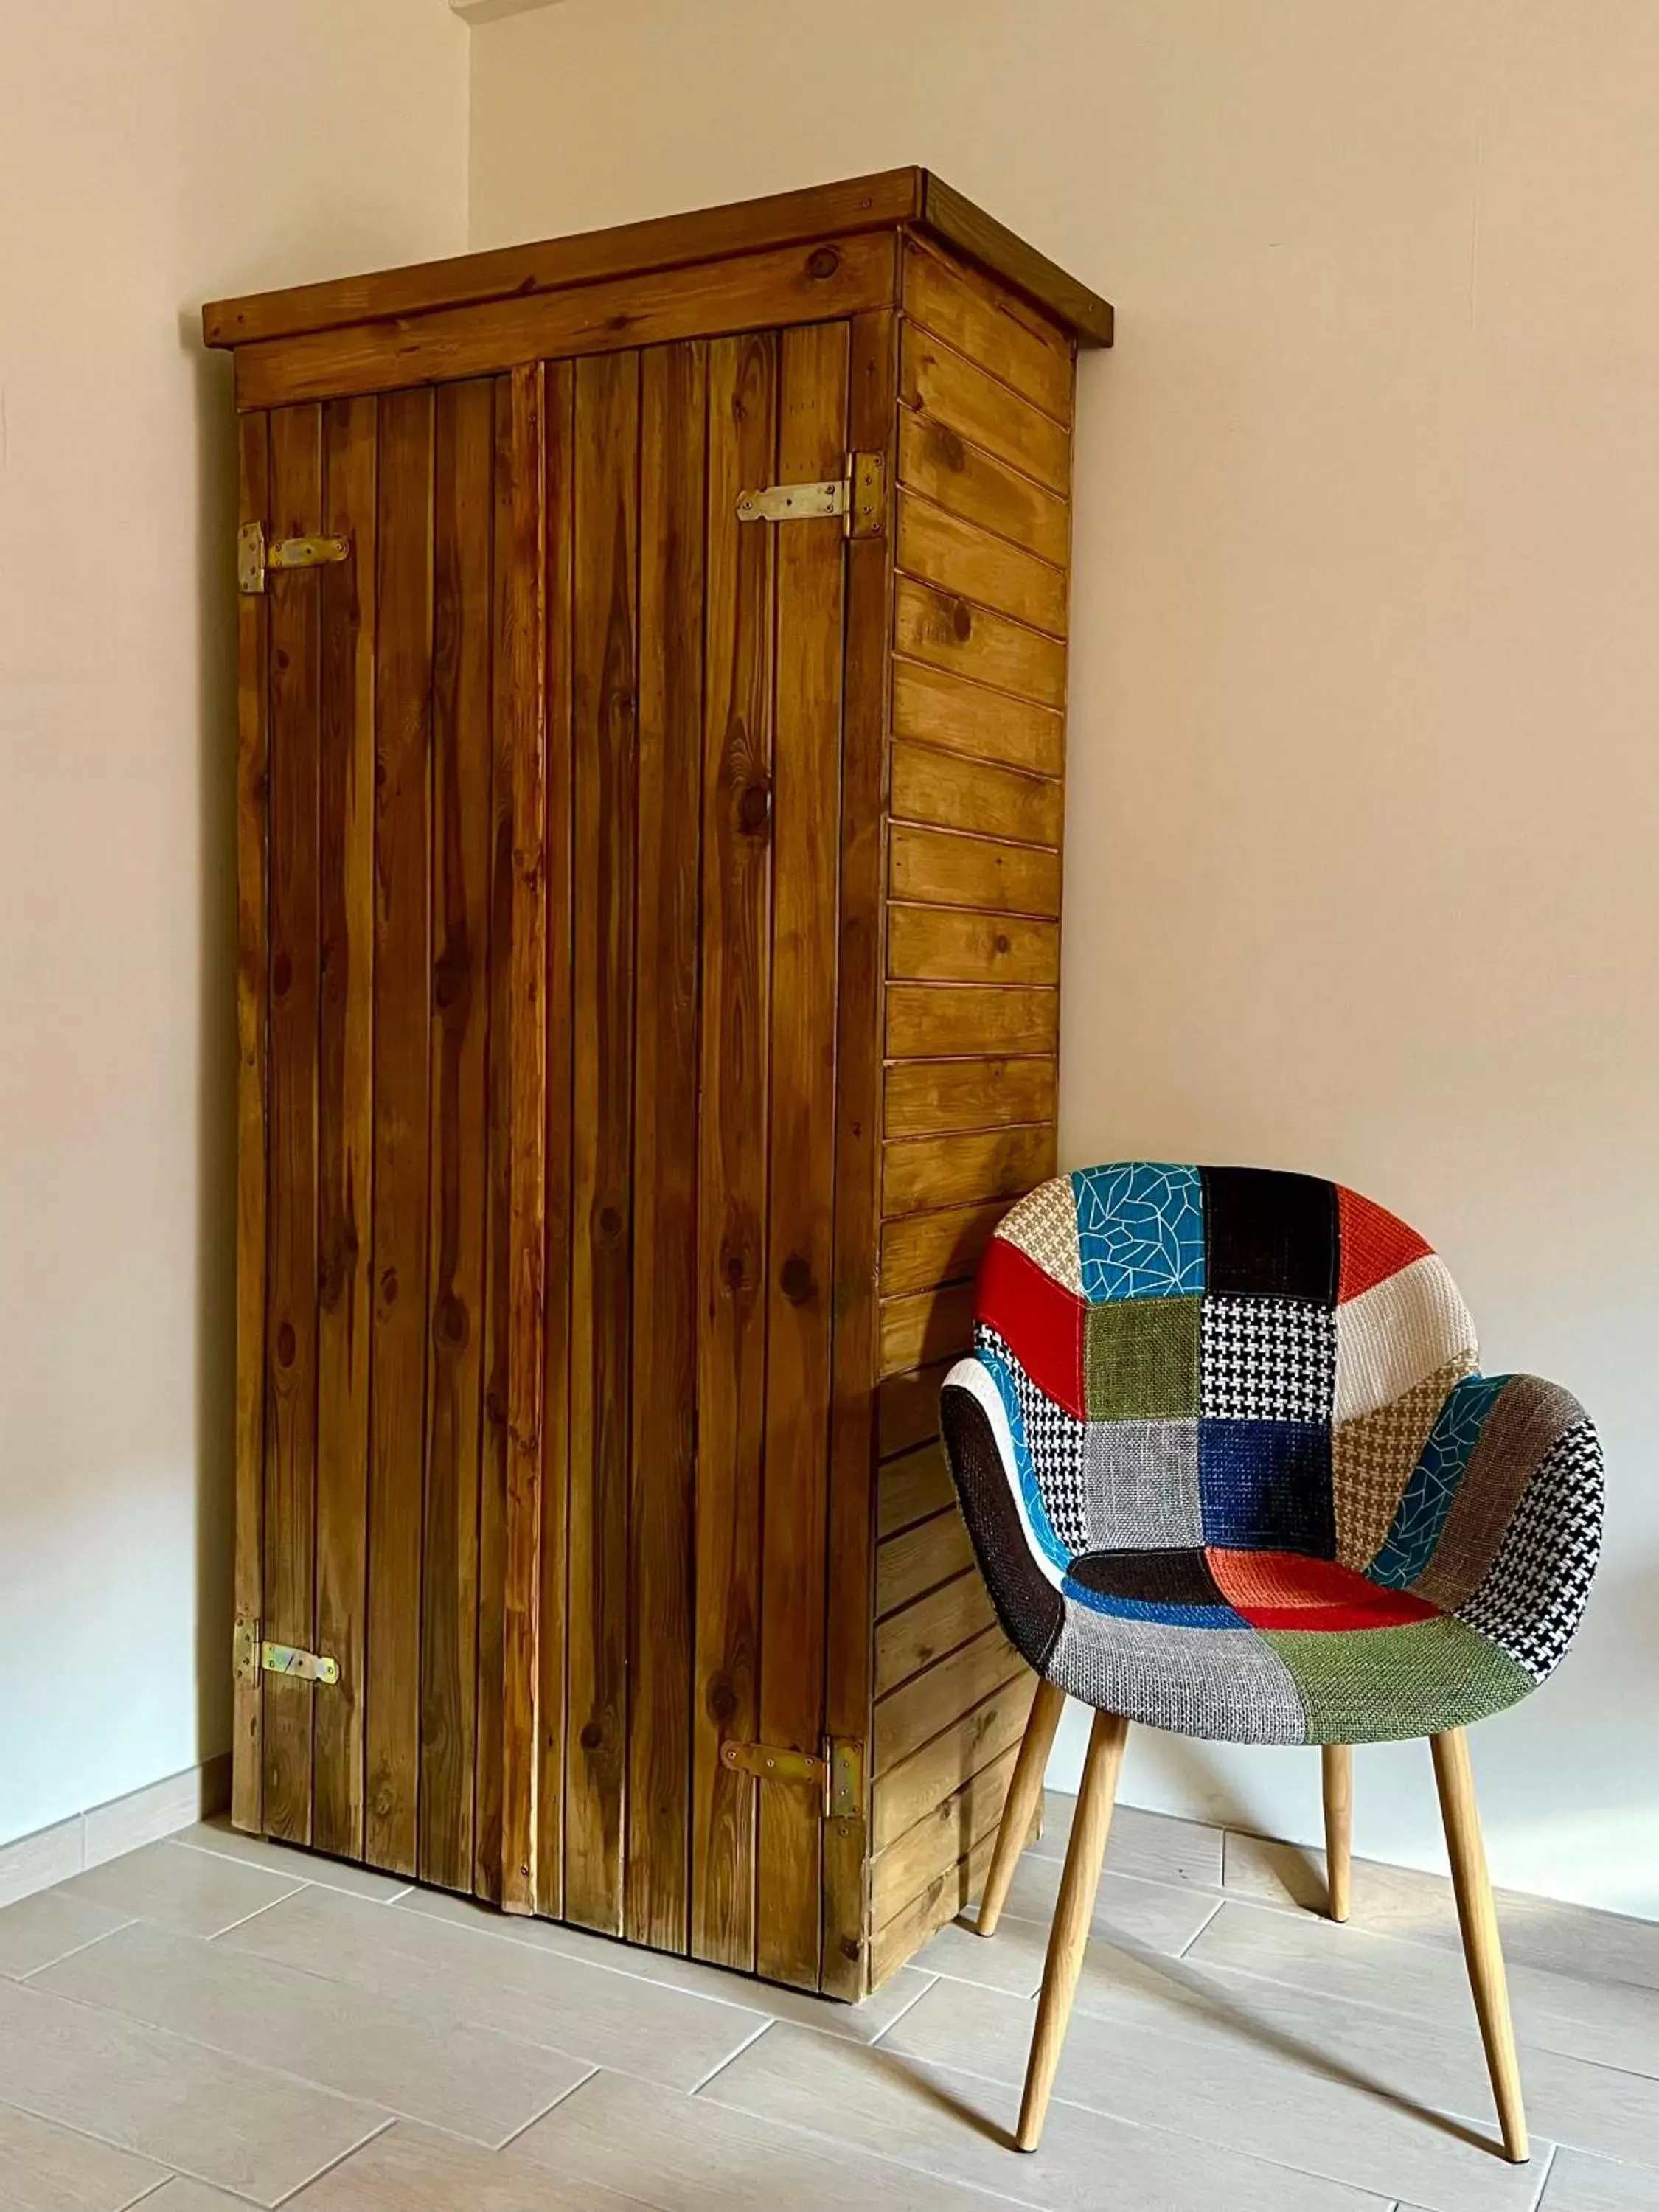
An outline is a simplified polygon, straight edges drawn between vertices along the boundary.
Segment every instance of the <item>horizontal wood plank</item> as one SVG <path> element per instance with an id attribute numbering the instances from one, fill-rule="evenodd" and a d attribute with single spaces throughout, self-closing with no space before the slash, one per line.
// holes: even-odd
<path id="1" fill-rule="evenodd" d="M 942 593 L 913 578 L 902 575 L 896 586 L 895 647 L 898 653 L 963 675 L 1050 709 L 1062 708 L 1066 694 L 1066 647 L 1059 641 L 958 598 Z"/>
<path id="2" fill-rule="evenodd" d="M 1054 1121 L 1056 1106 L 1056 1062 L 1052 1057 L 995 1057 L 920 1060 L 889 1066 L 884 1079 L 884 1133 L 889 1138 L 962 1132 L 1019 1122 Z"/>
<path id="3" fill-rule="evenodd" d="M 872 1924 L 878 1931 L 922 1889 L 967 1856 L 984 1838 L 995 1835 L 1017 1756 L 1017 1747 L 1009 1749 L 938 1805 L 931 1814 L 874 1860 L 872 1869 Z"/>
<path id="4" fill-rule="evenodd" d="M 1053 984 L 1059 982 L 1059 925 L 1027 917 L 981 913 L 973 909 L 896 904 L 890 906 L 888 939 L 889 975 L 896 981 Z"/>
<path id="5" fill-rule="evenodd" d="M 945 592 L 954 593 L 1034 627 L 1057 639 L 1066 632 L 1068 587 L 1066 572 L 923 497 L 901 490 L 897 503 L 896 557 L 899 569 Z"/>
<path id="6" fill-rule="evenodd" d="M 884 1223 L 882 1237 L 879 1277 L 883 1293 L 890 1296 L 971 1278 L 994 1230 L 1007 1209 L 1004 1202 L 998 1200 L 962 1207 L 907 1215 Z"/>
<path id="7" fill-rule="evenodd" d="M 896 286 L 894 239 L 877 231 L 767 253 L 757 253 L 568 289 L 440 311 L 410 320 L 378 321 L 243 347 L 236 355 L 237 405 L 243 410 L 305 398 L 402 387 L 476 375 L 544 358 L 571 356 L 850 315 L 890 303 Z"/>
<path id="8" fill-rule="evenodd" d="M 1058 1034 L 1058 994 L 1054 988 L 1015 987 L 995 988 L 973 985 L 892 983 L 887 993 L 887 1052 L 893 1060 L 957 1053 L 1047 1053 L 1055 1049 Z"/>
<path id="9" fill-rule="evenodd" d="M 955 1487 L 944 1453 L 938 1442 L 931 1442 L 881 1467 L 878 1491 L 878 1537 L 884 1539 L 928 1518 L 955 1501 Z"/>
<path id="10" fill-rule="evenodd" d="M 880 1304 L 879 1338 L 880 1372 L 886 1375 L 967 1352 L 972 1346 L 974 1285 L 963 1284 L 894 1299 L 884 1299 Z"/>
<path id="11" fill-rule="evenodd" d="M 1053 848 L 1010 843 L 919 825 L 896 823 L 890 836 L 890 895 L 897 900 L 973 908 L 991 912 L 1031 915 L 1042 919 L 1058 920 L 1060 908 L 1061 872 L 1060 854 Z"/>
<path id="12" fill-rule="evenodd" d="M 1072 420 L 1074 373 L 1072 343 L 1066 332 L 1016 294 L 974 270 L 955 264 L 923 241 L 907 239 L 902 269 L 902 302 L 906 315 L 1005 381 L 1065 426 Z"/>
<path id="13" fill-rule="evenodd" d="M 995 1620 L 994 1610 L 983 1578 L 970 1558 L 953 1578 L 920 1595 L 912 1603 L 893 1612 L 878 1625 L 875 1643 L 876 1696 L 882 1697 L 984 1632 Z"/>
<path id="14" fill-rule="evenodd" d="M 1022 1672 L 1024 1662 L 999 1626 L 990 1628 L 875 1703 L 872 1771 L 883 1774 Z"/>
<path id="15" fill-rule="evenodd" d="M 913 323 L 906 323 L 901 350 L 900 396 L 904 404 L 933 416 L 963 437 L 1063 495 L 1070 494 L 1071 441 L 1066 429 L 958 351 Z"/>
<path id="16" fill-rule="evenodd" d="M 880 1380 L 878 1390 L 878 1456 L 882 1461 L 909 1452 L 939 1436 L 939 1389 L 952 1362 L 947 1359 Z"/>
<path id="17" fill-rule="evenodd" d="M 1064 769 L 1064 720 L 1060 713 L 1001 692 L 947 669 L 901 659 L 893 665 L 892 732 L 896 739 L 912 738 L 957 753 L 1058 777 Z"/>
<path id="18" fill-rule="evenodd" d="M 887 1142 L 884 1146 L 883 1206 L 884 1214 L 898 1215 L 925 1208 L 953 1206 L 1023 1194 L 1051 1173 L 1055 1134 L 1050 1127 L 1037 1123 L 952 1136 Z"/>
<path id="19" fill-rule="evenodd" d="M 953 1499 L 932 1517 L 880 1541 L 877 1554 L 876 1607 L 878 1618 L 894 1613 L 973 1567 L 974 1556 L 965 1525 Z"/>
<path id="20" fill-rule="evenodd" d="M 1054 638 L 1066 635 L 1066 572 L 986 530 L 907 491 L 899 491 L 895 556 L 905 574 L 1023 622 Z"/>
<path id="21" fill-rule="evenodd" d="M 939 1928 L 958 1917 L 981 1893 L 988 1874 L 995 1841 L 994 1833 L 982 1838 L 970 1855 L 931 1882 L 919 1896 L 896 1913 L 872 1938 L 870 1951 L 871 1988 L 873 1991 L 910 1959 Z"/>
<path id="22" fill-rule="evenodd" d="M 899 740 L 891 748 L 891 811 L 894 817 L 1058 848 L 1063 838 L 1063 786 L 1058 781 L 980 762 L 972 762 L 933 746 Z"/>
<path id="23" fill-rule="evenodd" d="M 957 1788 L 1023 1738 L 1037 1679 L 1027 1670 L 1001 1687 L 908 1759 L 881 1776 L 872 1792 L 872 1850 L 884 1850 Z"/>
<path id="24" fill-rule="evenodd" d="M 966 521 L 974 523 L 1063 570 L 1070 562 L 1071 522 L 1069 501 L 980 447 L 970 444 L 947 425 L 908 407 L 899 410 L 898 482 Z"/>

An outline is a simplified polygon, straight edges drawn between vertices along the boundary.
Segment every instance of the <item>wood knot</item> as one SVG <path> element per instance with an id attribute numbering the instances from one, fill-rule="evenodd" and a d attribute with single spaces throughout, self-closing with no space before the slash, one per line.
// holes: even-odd
<path id="1" fill-rule="evenodd" d="M 816 1287 L 811 1262 L 804 1255 L 792 1255 L 785 1262 L 780 1273 L 780 1285 L 787 1299 L 793 1304 L 800 1305 L 811 1297 Z"/>
<path id="2" fill-rule="evenodd" d="M 616 1243 L 621 1237 L 624 1225 L 621 1212 L 614 1205 L 606 1205 L 601 1209 L 598 1217 L 598 1225 L 602 1239 L 610 1243 Z"/>
<path id="3" fill-rule="evenodd" d="M 972 611 L 964 602 L 958 600 L 953 603 L 951 617 L 952 629 L 957 641 L 965 643 L 971 636 L 973 623 Z"/>
<path id="4" fill-rule="evenodd" d="M 706 1709 L 711 1719 L 723 1726 L 732 1719 L 737 1709 L 737 1700 L 732 1683 L 723 1675 L 716 1675 L 710 1682 L 706 1698 Z"/>
<path id="5" fill-rule="evenodd" d="M 746 785 L 739 794 L 737 809 L 737 822 L 740 831 L 746 836 L 757 836 L 764 831 L 769 820 L 771 807 L 770 785 L 762 781 L 754 781 Z"/>
<path id="6" fill-rule="evenodd" d="M 838 249 L 829 246 L 820 246 L 808 258 L 806 267 L 808 276 L 817 280 L 823 280 L 832 276 L 841 266 L 842 257 Z"/>
<path id="7" fill-rule="evenodd" d="M 286 996 L 291 987 L 293 973 L 291 958 L 286 951 L 278 951 L 273 958 L 271 970 L 271 985 L 273 996 L 279 999 Z"/>
<path id="8" fill-rule="evenodd" d="M 381 1297 L 384 1304 L 389 1306 L 395 1304 L 398 1292 L 398 1279 L 396 1267 L 387 1267 L 383 1273 L 380 1284 Z"/>
<path id="9" fill-rule="evenodd" d="M 291 1322 L 283 1321 L 277 1332 L 276 1352 L 278 1364 L 285 1369 L 292 1366 L 296 1352 L 296 1335 Z"/>
<path id="10" fill-rule="evenodd" d="M 449 1292 L 441 1300 L 437 1316 L 440 1337 L 446 1344 L 457 1348 L 464 1347 L 468 1340 L 470 1331 L 468 1310 L 464 1301 L 457 1295 Z"/>
<path id="11" fill-rule="evenodd" d="M 582 1748 L 589 1752 L 598 1751 L 604 1742 L 604 1728 L 598 1720 L 589 1720 L 580 1731 L 580 1742 Z"/>

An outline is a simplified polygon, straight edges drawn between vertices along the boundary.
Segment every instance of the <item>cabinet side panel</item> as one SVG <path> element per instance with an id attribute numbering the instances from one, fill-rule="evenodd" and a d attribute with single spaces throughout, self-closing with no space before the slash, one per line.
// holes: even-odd
<path id="1" fill-rule="evenodd" d="M 239 1621 L 257 1623 L 262 1615 L 264 1347 L 266 1282 L 267 837 L 268 596 L 240 593 L 238 599 L 237 893 L 237 1193 L 234 1606 Z M 256 1832 L 262 1827 L 262 1672 L 245 1667 L 234 1680 L 232 1817 L 236 1827 Z M 267 416 L 256 412 L 239 421 L 239 514 L 243 521 L 268 520 L 269 450 Z"/>
<path id="2" fill-rule="evenodd" d="M 317 1501 L 317 1623 L 319 1650 L 339 1662 L 339 1681 L 315 1701 L 313 1844 L 340 1857 L 360 1858 L 363 1846 L 363 1744 L 371 1254 L 376 466 L 378 403 L 374 398 L 330 402 L 324 407 L 325 530 L 350 540 L 350 559 L 322 571 L 321 979 L 319 1054 L 319 1184 Z"/>
<path id="3" fill-rule="evenodd" d="M 882 1457 L 903 1461 L 938 1436 L 938 1389 L 951 1360 L 971 1346 L 973 1273 L 1000 1212 L 1054 1167 L 1073 347 L 1033 307 L 930 244 L 905 243 L 905 329 L 899 376 L 896 622 L 890 805 L 879 1348 Z M 890 1973 L 976 1892 L 987 1864 L 1031 1680 L 990 1618 L 975 1568 L 963 1569 L 958 1522 L 950 1510 L 883 1539 L 876 1579 L 887 1601 L 877 1629 L 872 1928 L 873 1980 Z"/>
<path id="4" fill-rule="evenodd" d="M 871 1713 L 872 1565 L 876 1445 L 874 1385 L 877 1370 L 876 1252 L 878 1241 L 886 761 L 893 594 L 890 536 L 853 539 L 848 547 L 841 832 L 836 1067 L 834 1311 L 825 1673 L 827 1735 L 860 1745 L 867 1770 Z M 832 1818 L 824 1829 L 822 1986 L 827 1993 L 855 2002 L 869 1985 L 866 1893 L 869 1815 L 866 1798 L 856 1817 Z M 854 450 L 883 452 L 892 471 L 899 320 L 894 313 L 872 313 L 853 319 L 849 364 L 849 442 Z"/>

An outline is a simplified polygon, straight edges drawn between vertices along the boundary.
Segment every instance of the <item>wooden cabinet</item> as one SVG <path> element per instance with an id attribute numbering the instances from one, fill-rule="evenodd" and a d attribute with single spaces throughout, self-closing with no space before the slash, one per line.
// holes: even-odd
<path id="1" fill-rule="evenodd" d="M 848 1997 L 884 1977 L 965 1900 L 982 1870 L 1030 1690 L 974 1570 L 936 1443 L 939 1377 L 969 1340 L 969 1275 L 1001 1206 L 1053 1169 L 1073 395 L 1076 344 L 1109 340 L 1109 308 L 926 173 L 910 170 L 703 214 L 210 307 L 209 342 L 234 348 L 240 443 L 240 1044 L 235 1818 L 240 1826 L 438 1885 Z"/>

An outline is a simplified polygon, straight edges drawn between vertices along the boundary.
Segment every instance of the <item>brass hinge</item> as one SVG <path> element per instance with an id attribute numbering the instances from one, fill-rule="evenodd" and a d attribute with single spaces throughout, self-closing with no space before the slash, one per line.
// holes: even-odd
<path id="1" fill-rule="evenodd" d="M 844 475 L 839 478 L 772 486 L 741 494 L 737 508 L 739 521 L 781 521 L 842 517 L 846 536 L 857 538 L 882 535 L 885 524 L 884 456 L 879 453 L 849 453 Z"/>
<path id="2" fill-rule="evenodd" d="M 850 1740 L 826 1741 L 822 1756 L 781 1747 L 727 1740 L 720 1747 L 720 1763 L 730 1770 L 750 1774 L 757 1779 L 807 1786 L 818 1796 L 824 1819 L 857 1819 L 863 1812 L 863 1746 Z"/>
<path id="3" fill-rule="evenodd" d="M 290 570 L 343 562 L 349 557 L 352 541 L 343 536 L 308 536 L 267 541 L 263 524 L 258 520 L 243 524 L 239 529 L 237 542 L 239 591 L 246 595 L 264 592 L 269 570 Z"/>
<path id="4" fill-rule="evenodd" d="M 233 1646 L 233 1668 L 234 1681 L 244 1686 L 256 1681 L 262 1672 L 270 1672 L 294 1679 L 333 1686 L 340 1678 L 337 1661 L 283 1644 L 260 1640 L 258 1621 L 242 1617 L 234 1623 Z"/>

